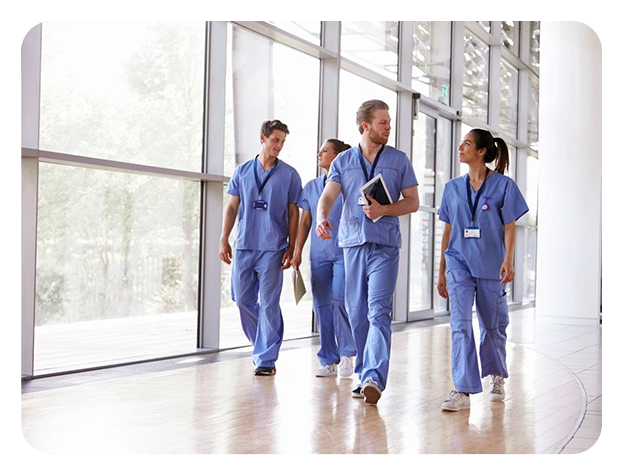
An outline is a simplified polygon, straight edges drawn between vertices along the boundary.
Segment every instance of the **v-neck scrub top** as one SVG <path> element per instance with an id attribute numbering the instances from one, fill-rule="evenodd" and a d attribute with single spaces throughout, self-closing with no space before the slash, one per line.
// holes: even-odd
<path id="1" fill-rule="evenodd" d="M 476 208 L 474 227 L 480 228 L 480 238 L 464 238 L 464 230 L 471 226 L 471 213 L 468 203 L 466 183 L 469 183 L 469 174 L 450 180 L 444 187 L 441 204 L 438 213 L 440 220 L 450 224 L 452 231 L 448 247 L 445 253 L 447 270 L 460 269 L 467 269 L 473 277 L 478 278 L 499 280 L 499 273 L 505 257 L 504 226 L 518 219 L 530 210 L 517 185 L 511 178 L 499 173 L 492 173 L 484 182 L 485 187 Z M 469 185 L 473 203 L 478 193 Z M 483 211 L 482 206 L 486 203 L 488 207 Z"/>
<path id="2" fill-rule="evenodd" d="M 368 181 L 362 169 L 360 159 L 361 149 L 357 146 L 340 153 L 331 165 L 327 180 L 339 183 L 344 201 L 338 236 L 338 245 L 343 248 L 359 246 L 365 243 L 374 243 L 399 248 L 402 244 L 398 217 L 392 216 L 384 216 L 375 223 L 365 216 L 362 205 L 357 203 L 361 195 L 359 190 Z M 390 146 L 385 146 L 379 158 L 375 171 L 375 175 L 381 173 L 393 202 L 397 202 L 400 197 L 401 191 L 418 185 L 413 166 L 405 153 Z M 363 162 L 368 174 L 371 178 L 372 165 L 364 157 Z"/>
<path id="3" fill-rule="evenodd" d="M 236 168 L 227 188 L 228 194 L 240 197 L 239 220 L 235 249 L 240 250 L 273 251 L 283 251 L 288 248 L 289 226 L 288 204 L 297 204 L 301 191 L 301 178 L 297 171 L 291 166 L 281 160 L 268 170 L 264 171 L 258 159 L 256 168 L 258 178 L 261 184 L 270 171 L 275 169 L 262 192 L 262 200 L 268 204 L 267 210 L 260 210 L 254 209 L 253 204 L 259 197 L 259 192 L 254 173 L 255 159 L 251 159 Z"/>

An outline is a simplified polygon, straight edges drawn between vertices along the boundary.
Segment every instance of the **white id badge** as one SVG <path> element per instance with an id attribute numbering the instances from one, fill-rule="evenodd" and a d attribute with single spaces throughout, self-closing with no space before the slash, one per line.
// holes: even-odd
<path id="1" fill-rule="evenodd" d="M 367 203 L 365 199 L 361 196 L 358 199 L 358 200 L 357 204 L 360 205 L 367 205 Z"/>
<path id="2" fill-rule="evenodd" d="M 464 231 L 464 238 L 480 238 L 480 228 L 465 228 Z"/>

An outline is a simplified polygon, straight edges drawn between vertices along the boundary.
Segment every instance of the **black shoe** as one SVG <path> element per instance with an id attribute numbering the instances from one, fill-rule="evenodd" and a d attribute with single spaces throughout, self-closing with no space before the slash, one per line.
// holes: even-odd
<path id="1" fill-rule="evenodd" d="M 362 392 L 362 386 L 360 385 L 352 391 L 351 396 L 354 398 L 364 398 L 364 396 Z"/>
<path id="2" fill-rule="evenodd" d="M 258 376 L 271 376 L 276 374 L 276 368 L 274 367 L 257 367 L 255 370 L 254 374 Z"/>

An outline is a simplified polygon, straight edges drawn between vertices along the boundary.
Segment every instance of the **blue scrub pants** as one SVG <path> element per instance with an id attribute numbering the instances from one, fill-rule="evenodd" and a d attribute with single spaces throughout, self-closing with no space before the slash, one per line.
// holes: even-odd
<path id="1" fill-rule="evenodd" d="M 344 301 L 345 272 L 343 259 L 336 261 L 311 261 L 311 282 L 314 312 L 318 320 L 320 335 L 320 349 L 317 355 L 321 365 L 339 363 L 341 355 L 351 357 L 357 355 L 351 329 Z"/>
<path id="2" fill-rule="evenodd" d="M 509 321 L 505 287 L 499 280 L 474 278 L 468 270 L 454 269 L 447 272 L 447 288 L 449 296 L 451 313 L 450 324 L 452 332 L 452 375 L 455 388 L 458 392 L 473 393 L 482 393 L 481 377 L 497 374 L 508 379 L 506 360 L 506 331 Z M 472 325 L 472 310 L 475 295 L 476 311 L 480 327 L 480 361 L 483 372 L 479 371 L 478 360 Z"/>
<path id="3" fill-rule="evenodd" d="M 378 383 L 382 392 L 386 388 L 389 366 L 391 339 L 391 317 L 393 298 L 398 271 L 399 248 L 370 243 L 355 247 L 344 248 L 344 255 L 346 275 L 346 307 L 349 315 L 357 353 L 354 370 L 363 384 L 369 378 Z"/>
<path id="4" fill-rule="evenodd" d="M 238 306 L 243 330 L 247 338 L 253 345 L 253 360 L 257 367 L 274 367 L 283 338 L 284 327 L 282 314 L 279 303 L 283 283 L 282 258 L 285 251 L 268 251 L 236 250 L 232 266 L 232 298 Z"/>

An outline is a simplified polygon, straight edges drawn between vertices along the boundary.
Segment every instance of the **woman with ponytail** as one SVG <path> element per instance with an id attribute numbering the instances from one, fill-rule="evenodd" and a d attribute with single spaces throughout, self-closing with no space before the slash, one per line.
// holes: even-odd
<path id="1" fill-rule="evenodd" d="M 310 263 L 313 306 L 318 322 L 320 337 L 320 348 L 317 355 L 321 366 L 315 375 L 319 377 L 337 376 L 338 372 L 341 377 L 350 377 L 353 373 L 353 358 L 357 353 L 344 301 L 345 273 L 343 251 L 336 243 L 343 204 L 340 197 L 335 205 L 329 218 L 334 230 L 334 238 L 330 240 L 322 240 L 313 232 L 310 249 Z M 295 251 L 291 263 L 296 269 L 301 265 L 303 248 L 311 227 L 316 228 L 317 206 L 325 186 L 330 165 L 338 154 L 352 147 L 337 139 L 328 139 L 323 143 L 318 154 L 318 165 L 325 173 L 306 184 L 297 205 L 303 210 L 297 236 Z"/>
<path id="2" fill-rule="evenodd" d="M 508 377 L 506 362 L 506 328 L 509 321 L 505 286 L 514 279 L 513 257 L 515 245 L 516 221 L 528 211 L 528 207 L 516 183 L 504 174 L 510 164 L 507 144 L 500 138 L 494 138 L 487 130 L 473 129 L 464 138 L 458 148 L 460 162 L 469 165 L 469 173 L 445 184 L 438 217 L 446 223 L 442 241 L 442 250 L 437 289 L 440 296 L 450 300 L 452 340 L 452 377 L 455 388 L 442 404 L 442 410 L 457 411 L 470 408 L 469 394 L 482 392 L 481 378 L 491 376 L 489 400 L 504 401 L 504 379 Z M 475 298 L 480 329 L 480 371 L 472 327 L 472 309 Z"/>

